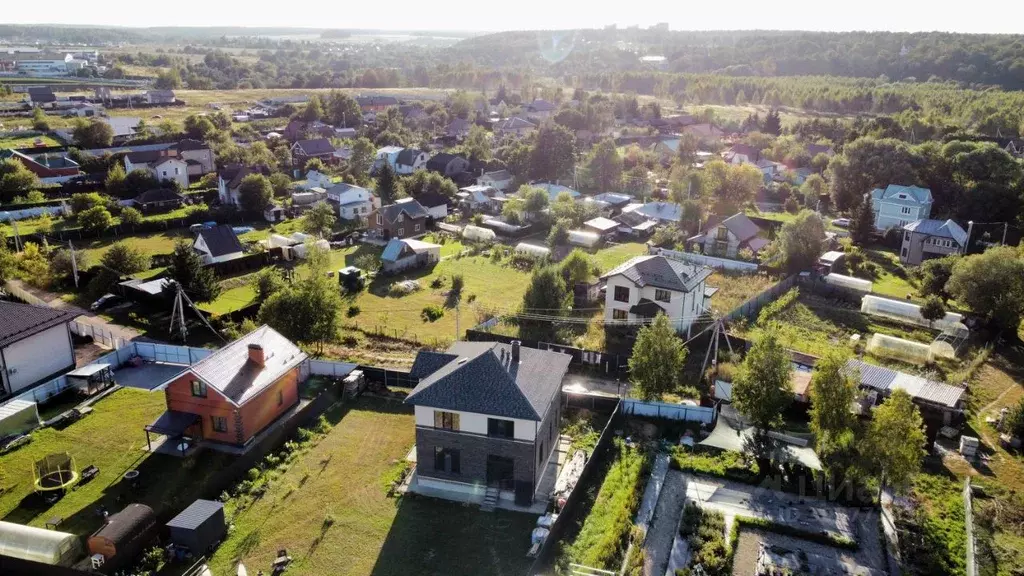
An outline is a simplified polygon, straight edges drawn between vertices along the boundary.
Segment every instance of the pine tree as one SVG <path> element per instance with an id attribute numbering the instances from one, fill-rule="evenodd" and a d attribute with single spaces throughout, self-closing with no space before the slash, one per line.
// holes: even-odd
<path id="1" fill-rule="evenodd" d="M 376 191 L 381 200 L 382 205 L 388 205 L 393 204 L 398 197 L 398 184 L 395 173 L 393 169 L 388 162 L 383 162 L 377 177 L 377 184 Z"/>
<path id="2" fill-rule="evenodd" d="M 204 267 L 201 258 L 188 241 L 180 240 L 175 245 L 171 264 L 168 270 L 170 277 L 177 281 L 185 292 L 194 303 L 214 301 L 222 292 L 216 275 L 212 268 Z"/>
<path id="3" fill-rule="evenodd" d="M 858 245 L 863 246 L 869 243 L 875 231 L 874 220 L 874 214 L 870 199 L 864 198 L 856 209 L 851 222 L 850 234 L 854 243 Z"/>

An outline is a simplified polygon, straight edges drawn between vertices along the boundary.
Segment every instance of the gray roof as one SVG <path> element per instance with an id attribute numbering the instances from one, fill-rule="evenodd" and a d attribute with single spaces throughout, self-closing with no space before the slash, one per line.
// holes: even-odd
<path id="1" fill-rule="evenodd" d="M 632 201 L 632 197 L 626 194 L 615 193 L 611 192 L 606 192 L 591 197 L 595 201 L 604 202 L 612 206 L 622 206 L 628 204 Z"/>
<path id="2" fill-rule="evenodd" d="M 536 128 L 535 124 L 520 117 L 514 116 L 507 119 L 500 121 L 493 129 L 502 131 L 509 130 L 514 130 L 530 128 Z"/>
<path id="3" fill-rule="evenodd" d="M 405 148 L 396 156 L 395 163 L 396 165 L 413 166 L 417 157 L 422 153 L 422 151 L 414 148 Z"/>
<path id="4" fill-rule="evenodd" d="M 744 242 L 758 235 L 760 230 L 744 213 L 737 213 L 721 222 L 720 225 L 723 225 L 742 242 Z"/>
<path id="5" fill-rule="evenodd" d="M 215 515 L 223 509 L 224 504 L 220 502 L 209 500 L 198 499 L 167 523 L 167 527 L 177 528 L 187 530 L 194 530 L 198 528 L 208 519 Z"/>
<path id="6" fill-rule="evenodd" d="M 646 216 L 657 220 L 678 222 L 682 216 L 682 209 L 680 205 L 669 202 L 649 202 L 638 207 L 634 210 Z"/>
<path id="7" fill-rule="evenodd" d="M 624 276 L 639 287 L 652 286 L 682 292 L 688 292 L 713 273 L 711 268 L 692 264 L 667 258 L 660 255 L 646 255 L 633 258 L 601 276 L 602 280 L 618 275 Z"/>
<path id="8" fill-rule="evenodd" d="M 511 173 L 507 170 L 499 170 L 495 171 L 485 172 L 483 175 L 495 181 L 508 180 L 512 178 Z"/>
<path id="9" fill-rule="evenodd" d="M 425 378 L 440 369 L 447 364 L 457 359 L 457 355 L 445 353 L 423 350 L 418 353 L 410 370 L 411 376 L 418 378 Z"/>
<path id="10" fill-rule="evenodd" d="M 517 365 L 511 361 L 511 344 L 480 342 L 456 342 L 444 356 L 454 358 L 421 380 L 406 400 L 408 404 L 535 421 L 541 421 L 558 392 L 571 360 L 570 355 L 524 347 L 520 347 L 520 361 Z M 420 370 L 442 362 L 441 355 L 429 351 L 431 357 L 418 362 Z M 418 373 L 414 363 L 414 374 Z"/>
<path id="11" fill-rule="evenodd" d="M 400 214 L 403 213 L 410 218 L 422 218 L 428 216 L 425 208 L 414 199 L 406 199 L 406 200 L 380 207 L 379 211 L 384 218 L 390 222 L 395 222 Z"/>
<path id="12" fill-rule="evenodd" d="M 243 251 L 243 247 L 238 239 L 231 226 L 227 225 L 218 225 L 218 226 L 207 228 L 203 228 L 199 231 L 199 235 L 203 238 L 212 257 L 216 257 Z"/>
<path id="13" fill-rule="evenodd" d="M 943 220 L 923 219 L 905 225 L 904 230 L 935 237 L 952 239 L 962 246 L 967 242 L 967 232 L 955 222 L 951 220 Z"/>
<path id="14" fill-rule="evenodd" d="M 105 525 L 95 532 L 92 536 L 106 538 L 113 542 L 116 546 L 124 543 L 138 534 L 146 531 L 149 525 L 155 523 L 156 516 L 153 510 L 146 505 L 137 503 L 130 503 L 122 510 L 107 517 Z"/>
<path id="15" fill-rule="evenodd" d="M 114 116 L 106 118 L 102 118 L 99 120 L 109 124 L 113 131 L 115 137 L 122 136 L 130 136 L 135 134 L 135 130 L 140 122 L 140 118 L 136 117 L 127 117 Z"/>
<path id="16" fill-rule="evenodd" d="M 893 184 L 889 184 L 884 190 L 879 188 L 874 189 L 871 193 L 873 200 L 902 205 L 915 206 L 923 204 L 932 204 L 933 198 L 930 189 L 916 186 L 908 186 Z M 899 198 L 902 194 L 906 198 Z"/>
<path id="17" fill-rule="evenodd" d="M 145 191 L 134 198 L 135 203 L 146 204 L 155 202 L 184 201 L 185 197 L 172 189 L 164 188 L 158 188 Z"/>
<path id="18" fill-rule="evenodd" d="M 0 301 L 0 347 L 5 347 L 11 344 L 58 325 L 69 322 L 75 318 L 77 314 L 66 310 L 4 301 Z"/>
<path id="19" fill-rule="evenodd" d="M 206 383 L 208 387 L 214 388 L 236 405 L 242 405 L 308 358 L 296 345 L 268 326 L 264 325 L 239 339 L 232 342 L 190 367 L 189 371 Z M 259 344 L 263 349 L 265 358 L 263 367 L 249 360 L 249 344 Z"/>
<path id="20" fill-rule="evenodd" d="M 844 372 L 849 375 L 859 373 L 860 385 L 869 388 L 888 394 L 895 389 L 903 389 L 915 399 L 952 408 L 956 408 L 966 392 L 965 388 L 931 380 L 918 376 L 907 374 L 886 368 L 851 359 L 847 361 Z"/>
<path id="21" fill-rule="evenodd" d="M 313 155 L 328 154 L 332 154 L 335 150 L 329 139 L 323 138 L 315 139 L 299 140 L 292 146 L 297 148 L 301 154 L 309 156 Z"/>

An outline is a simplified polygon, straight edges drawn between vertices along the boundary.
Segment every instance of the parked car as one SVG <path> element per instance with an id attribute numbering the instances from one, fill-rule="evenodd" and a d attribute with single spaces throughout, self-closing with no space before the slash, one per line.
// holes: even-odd
<path id="1" fill-rule="evenodd" d="M 99 311 L 110 307 L 123 301 L 123 298 L 117 295 L 108 293 L 99 298 L 98 300 L 91 304 L 90 309 L 92 311 Z"/>
<path id="2" fill-rule="evenodd" d="M 831 221 L 832 225 L 843 228 L 848 228 L 851 224 L 851 220 L 848 218 L 838 218 Z"/>

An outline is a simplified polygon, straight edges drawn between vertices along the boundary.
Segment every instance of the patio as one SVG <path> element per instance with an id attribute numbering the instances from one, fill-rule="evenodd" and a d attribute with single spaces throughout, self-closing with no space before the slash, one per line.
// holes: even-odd
<path id="1" fill-rule="evenodd" d="M 183 364 L 159 362 L 146 362 L 137 367 L 127 363 L 114 371 L 114 378 L 119 386 L 152 391 L 186 369 L 187 365 Z"/>

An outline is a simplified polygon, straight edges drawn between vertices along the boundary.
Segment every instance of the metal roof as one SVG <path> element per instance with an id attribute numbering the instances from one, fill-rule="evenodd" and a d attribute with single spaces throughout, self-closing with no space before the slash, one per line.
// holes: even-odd
<path id="1" fill-rule="evenodd" d="M 886 368 L 851 359 L 847 363 L 844 370 L 848 375 L 859 371 L 860 385 L 866 387 L 886 393 L 890 393 L 895 389 L 903 389 L 915 399 L 952 408 L 956 408 L 966 392 L 965 388 L 944 383 L 934 381 L 918 376 L 907 374 Z"/>
<path id="2" fill-rule="evenodd" d="M 889 184 L 884 190 L 879 188 L 874 189 L 871 194 L 873 199 L 883 202 L 915 206 L 922 204 L 932 204 L 933 198 L 930 189 L 916 186 L 908 186 L 893 184 Z M 901 195 L 907 196 L 901 199 Z"/>
<path id="3" fill-rule="evenodd" d="M 594 228 L 604 232 L 616 229 L 619 224 L 613 220 L 602 217 L 598 217 L 583 223 L 588 227 Z"/>
<path id="4" fill-rule="evenodd" d="M 618 275 L 622 275 L 638 286 L 642 287 L 648 285 L 683 292 L 688 292 L 714 272 L 709 267 L 696 265 L 670 259 L 660 255 L 647 255 L 635 257 L 601 276 L 602 280 Z"/>
<path id="5" fill-rule="evenodd" d="M 69 322 L 79 314 L 66 310 L 4 301 L 0 301 L 0 348 L 4 347 L 37 334 L 55 326 Z"/>
<path id="6" fill-rule="evenodd" d="M 737 213 L 727 218 L 720 223 L 721 226 L 725 226 L 728 230 L 738 238 L 740 242 L 744 242 L 756 236 L 760 233 L 760 229 L 744 213 Z"/>
<path id="7" fill-rule="evenodd" d="M 955 222 L 951 219 L 943 220 L 924 219 L 909 223 L 904 226 L 904 230 L 926 235 L 930 236 L 953 239 L 960 245 L 964 245 L 967 240 L 967 232 Z"/>
<path id="8" fill-rule="evenodd" d="M 195 501 L 166 524 L 168 527 L 189 530 L 194 530 L 203 524 L 206 520 L 215 515 L 224 507 L 223 503 L 215 501 L 199 499 Z"/>

